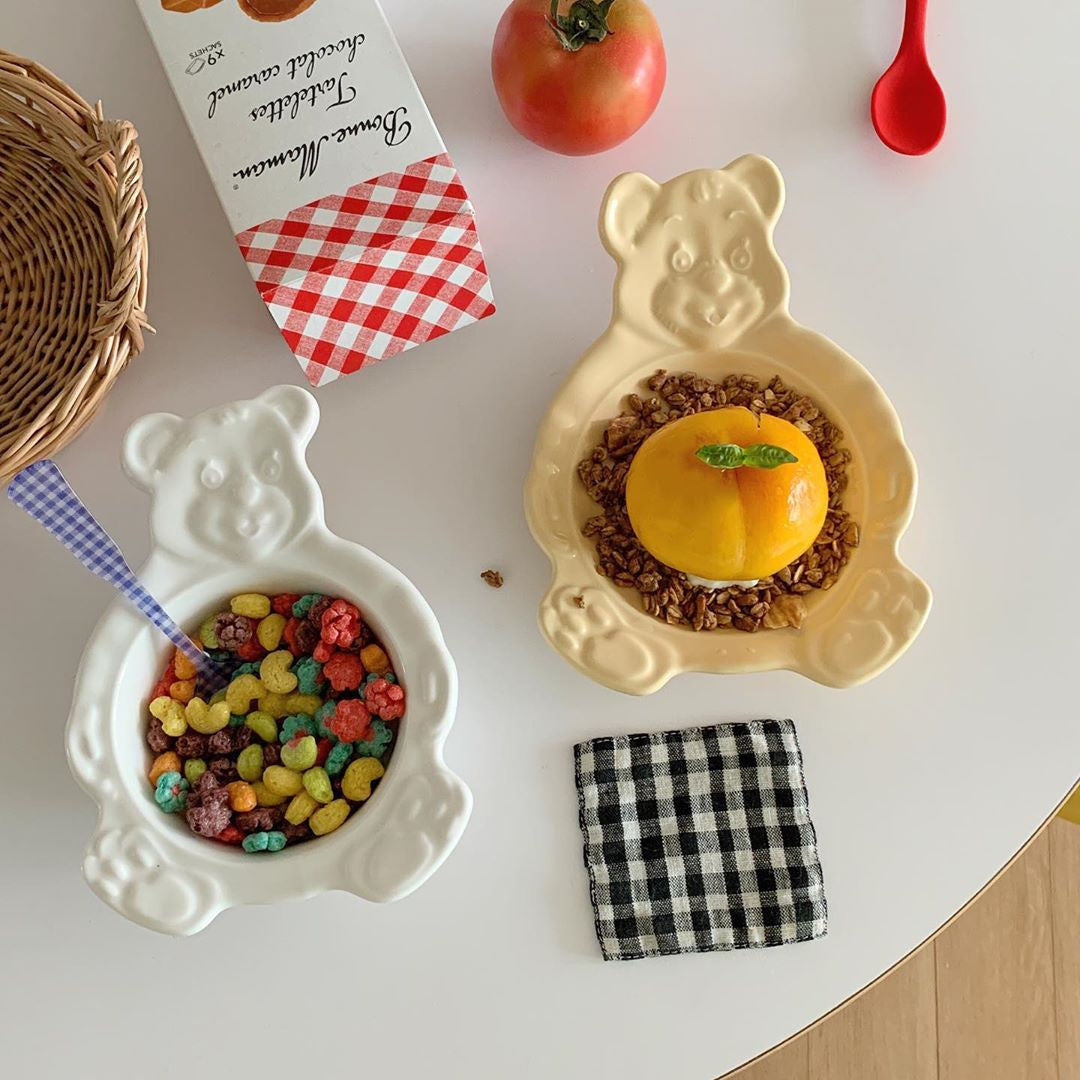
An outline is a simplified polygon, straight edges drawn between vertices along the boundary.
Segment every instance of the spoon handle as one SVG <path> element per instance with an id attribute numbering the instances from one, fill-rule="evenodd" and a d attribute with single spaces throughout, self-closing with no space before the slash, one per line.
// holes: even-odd
<path id="1" fill-rule="evenodd" d="M 925 28 L 927 4 L 928 0 L 906 0 L 905 20 L 900 48 L 902 52 L 907 49 L 916 50 L 925 53 Z"/>
<path id="2" fill-rule="evenodd" d="M 147 617 L 163 634 L 195 664 L 206 686 L 216 689 L 226 682 L 226 676 L 192 641 L 137 579 L 118 547 L 70 486 L 55 462 L 46 459 L 24 468 L 11 481 L 7 490 L 8 497 L 52 534 L 93 573 L 113 586 Z"/>

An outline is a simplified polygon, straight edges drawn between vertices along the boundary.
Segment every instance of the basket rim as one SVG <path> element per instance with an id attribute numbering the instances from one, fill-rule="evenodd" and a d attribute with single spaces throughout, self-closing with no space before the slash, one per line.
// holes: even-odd
<path id="1" fill-rule="evenodd" d="M 72 191 L 79 189 L 80 208 L 98 219 L 110 250 L 101 255 L 99 235 L 92 317 L 87 328 L 80 325 L 70 361 L 56 360 L 41 350 L 47 345 L 17 334 L 0 342 L 0 374 L 22 382 L 27 401 L 13 400 L 14 419 L 0 431 L 0 484 L 25 466 L 66 446 L 93 417 L 117 377 L 143 348 L 145 331 L 152 330 L 146 319 L 148 243 L 146 225 L 147 205 L 136 129 L 130 122 L 106 120 L 101 104 L 92 105 L 52 71 L 37 62 L 0 48 L 0 160 L 27 162 L 38 155 L 50 171 L 59 172 Z M 41 313 L 33 307 L 37 297 L 23 276 L 25 267 L 0 273 L 0 307 L 17 324 L 30 325 Z M 57 271 L 58 260 L 46 256 L 51 278 L 85 284 L 86 275 L 77 268 Z M 19 379 L 30 368 L 52 364 L 38 379 Z M 52 377 L 58 380 L 56 388 L 40 392 L 39 383 Z M 38 239 L 26 230 L 20 238 L 36 245 Z M 0 220 L 11 203 L 7 200 L 0 204 Z M 12 131 L 21 123 L 25 127 L 16 138 Z M 43 236 L 42 245 L 56 241 Z M 42 261 L 42 248 L 34 253 Z"/>

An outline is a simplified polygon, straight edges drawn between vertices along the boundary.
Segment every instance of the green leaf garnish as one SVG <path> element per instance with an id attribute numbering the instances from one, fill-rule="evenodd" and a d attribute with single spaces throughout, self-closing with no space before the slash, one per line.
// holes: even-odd
<path id="1" fill-rule="evenodd" d="M 745 453 L 742 447 L 736 444 L 709 444 L 700 448 L 696 453 L 696 457 L 711 467 L 722 469 L 731 469 L 743 466 L 745 459 Z"/>
<path id="2" fill-rule="evenodd" d="M 697 451 L 695 457 L 711 467 L 727 470 L 742 467 L 772 469 L 784 464 L 796 463 L 799 459 L 785 448 L 776 445 L 763 443 L 742 447 L 736 444 L 709 444 L 702 447 Z"/>
<path id="3" fill-rule="evenodd" d="M 798 458 L 785 448 L 776 445 L 764 444 L 753 444 L 745 448 L 743 464 L 750 467 L 771 469 L 784 464 L 797 463 Z"/>

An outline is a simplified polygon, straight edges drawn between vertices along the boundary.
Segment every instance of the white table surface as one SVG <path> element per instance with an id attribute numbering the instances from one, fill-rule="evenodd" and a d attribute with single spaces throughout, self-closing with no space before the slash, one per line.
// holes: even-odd
<path id="1" fill-rule="evenodd" d="M 554 1077 L 709 1080 L 800 1030 L 883 972 L 969 900 L 1040 825 L 1080 773 L 1080 733 L 1071 692 L 1076 684 L 1076 412 L 1077 92 L 1074 58 L 1080 8 L 1060 0 L 1020 10 L 1004 0 L 930 5 L 931 52 L 950 101 L 950 132 L 928 159 L 895 157 L 876 141 L 866 118 L 869 89 L 899 39 L 899 1 L 657 0 L 671 67 L 666 94 L 649 126 L 621 149 L 584 161 L 551 157 L 517 137 L 504 122 L 490 86 L 487 51 L 502 0 L 386 1 L 387 11 L 473 198 L 500 310 L 495 318 L 319 391 L 324 420 L 308 455 L 325 491 L 329 525 L 394 560 L 430 599 L 461 671 L 461 702 L 447 757 L 475 791 L 475 815 L 456 854 L 422 890 L 384 908 L 338 893 L 299 905 L 228 911 L 197 938 L 174 941 L 130 925 L 98 902 L 78 872 L 94 811 L 67 773 L 61 736 L 78 654 L 110 593 L 8 503 L 0 506 L 3 726 L 0 766 L 5 852 L 0 899 L 0 1070 L 12 1076 L 168 1077 L 330 1074 L 525 1080 Z M 641 701 L 590 684 L 545 646 L 534 618 L 549 569 L 522 520 L 521 489 L 538 420 L 572 360 L 606 325 L 613 268 L 593 231 L 601 193 L 615 173 L 639 168 L 661 179 L 750 151 L 774 157 L 789 186 L 776 243 L 792 274 L 794 316 L 828 334 L 872 369 L 900 411 L 923 481 L 904 555 L 937 593 L 923 636 L 893 669 L 862 689 L 834 692 L 785 673 L 728 678 L 686 675 Z M 826 940 L 776 949 L 603 964 L 594 935 L 576 815 L 570 746 L 583 737 L 761 716 L 793 716 L 801 737 L 831 912 Z M 147 410 L 193 411 L 301 376 L 252 286 L 134 6 L 121 0 L 1 0 L 0 45 L 37 58 L 140 130 L 151 209 L 151 318 L 160 333 L 113 391 L 101 416 L 60 459 L 70 479 L 136 563 L 147 552 L 146 499 L 122 478 L 117 451 L 127 424 Z M 396 513 L 366 511 L 352 451 L 367 451 Z M 488 565 L 506 574 L 501 592 L 477 580 Z"/>

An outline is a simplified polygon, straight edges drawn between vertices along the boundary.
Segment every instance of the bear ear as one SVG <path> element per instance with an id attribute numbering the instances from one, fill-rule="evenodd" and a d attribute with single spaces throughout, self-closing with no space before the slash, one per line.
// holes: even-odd
<path id="1" fill-rule="evenodd" d="M 737 159 L 727 166 L 725 171 L 737 178 L 749 192 L 770 224 L 775 224 L 781 212 L 784 201 L 784 183 L 778 168 L 770 159 L 756 154 L 748 154 Z"/>
<path id="2" fill-rule="evenodd" d="M 616 258 L 622 258 L 633 246 L 636 235 L 647 219 L 660 188 L 659 184 L 642 173 L 627 173 L 619 176 L 609 185 L 603 201 L 600 223 L 601 236 L 608 251 Z"/>
<path id="3" fill-rule="evenodd" d="M 133 423 L 125 435 L 122 451 L 122 461 L 125 471 L 135 484 L 147 491 L 153 490 L 166 454 L 184 423 L 179 416 L 167 413 L 156 413 L 144 416 Z"/>
<path id="4" fill-rule="evenodd" d="M 300 387 L 292 385 L 278 385 L 267 390 L 259 396 L 258 400 L 275 410 L 298 436 L 302 445 L 306 446 L 317 428 L 319 419 L 319 407 L 313 395 Z"/>

